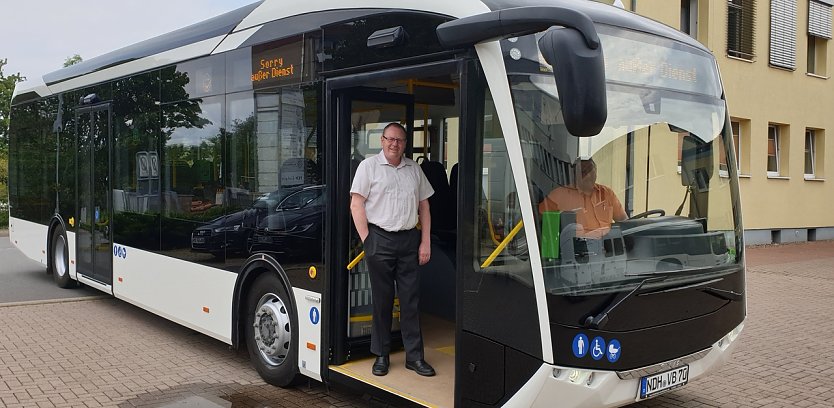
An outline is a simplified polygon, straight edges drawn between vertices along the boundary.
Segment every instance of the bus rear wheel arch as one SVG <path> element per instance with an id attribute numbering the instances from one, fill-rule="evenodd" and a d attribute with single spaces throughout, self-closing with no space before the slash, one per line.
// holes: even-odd
<path id="1" fill-rule="evenodd" d="M 262 378 L 268 383 L 282 387 L 291 386 L 300 377 L 297 365 L 298 355 L 298 329 L 297 318 L 288 292 L 279 278 L 273 272 L 263 272 L 255 279 L 248 291 L 245 302 L 244 330 L 245 342 L 251 361 Z"/>

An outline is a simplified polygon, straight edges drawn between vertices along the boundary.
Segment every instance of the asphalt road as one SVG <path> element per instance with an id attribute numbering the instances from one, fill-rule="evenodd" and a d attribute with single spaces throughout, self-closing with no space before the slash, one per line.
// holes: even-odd
<path id="1" fill-rule="evenodd" d="M 86 287 L 74 289 L 61 289 L 54 284 L 52 276 L 45 273 L 45 267 L 41 264 L 25 257 L 10 241 L 7 232 L 0 230 L 0 304 L 7 303 L 53 300 L 104 295 L 102 292 Z"/>

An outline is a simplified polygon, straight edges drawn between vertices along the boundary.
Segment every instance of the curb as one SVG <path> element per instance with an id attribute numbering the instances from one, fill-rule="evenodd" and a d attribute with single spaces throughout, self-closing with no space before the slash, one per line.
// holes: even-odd
<path id="1" fill-rule="evenodd" d="M 28 301 L 12 302 L 4 303 L 0 303 L 0 308 L 24 306 L 37 305 L 61 303 L 65 303 L 76 302 L 100 300 L 110 299 L 114 298 L 112 296 L 104 295 L 96 295 L 98 296 L 77 297 L 73 298 L 55 299 L 51 299 Z"/>

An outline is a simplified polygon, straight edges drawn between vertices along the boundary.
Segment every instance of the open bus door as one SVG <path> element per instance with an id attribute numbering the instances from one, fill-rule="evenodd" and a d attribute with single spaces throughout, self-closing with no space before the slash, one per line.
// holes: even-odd
<path id="1" fill-rule="evenodd" d="M 328 364 L 330 377 L 343 381 L 357 381 L 370 390 L 383 390 L 410 401 L 430 405 L 451 406 L 454 398 L 457 279 L 456 262 L 456 190 L 450 186 L 449 177 L 458 162 L 460 123 L 460 61 L 449 61 L 332 79 L 327 82 L 329 140 L 336 145 L 328 149 L 330 166 L 332 209 L 327 236 L 334 237 L 328 244 L 333 273 L 329 275 L 330 304 L 328 309 L 332 317 L 328 323 L 330 352 Z M 394 348 L 391 354 L 391 370 L 385 377 L 375 377 L 370 373 L 374 357 L 370 354 L 371 294 L 365 263 L 362 259 L 362 247 L 349 213 L 350 185 L 359 162 L 380 152 L 382 130 L 389 122 L 400 122 L 407 128 L 408 140 L 405 154 L 420 165 L 436 192 L 429 201 L 432 207 L 432 261 L 420 267 L 421 293 L 421 322 L 426 360 L 437 369 L 437 377 L 421 377 L 404 367 L 405 353 L 397 344 L 400 333 L 394 335 Z M 395 302 L 394 332 L 398 332 L 397 306 Z M 446 212 L 445 218 L 434 211 Z M 446 223 L 436 224 L 442 217 Z M 434 198 L 443 201 L 431 203 Z"/>
<path id="2" fill-rule="evenodd" d="M 336 163 L 338 179 L 334 189 L 338 195 L 334 201 L 334 213 L 340 217 L 335 223 L 341 230 L 336 233 L 341 239 L 337 245 L 340 262 L 336 263 L 340 276 L 335 277 L 338 289 L 333 298 L 337 306 L 334 315 L 333 337 L 334 361 L 338 364 L 369 353 L 372 309 L 370 283 L 361 243 L 349 213 L 350 187 L 356 170 L 360 162 L 380 151 L 380 136 L 385 125 L 392 122 L 404 123 L 409 135 L 409 144 L 407 151 L 411 150 L 412 141 L 414 110 L 413 97 L 406 94 L 391 93 L 352 87 L 335 91 L 331 96 L 335 102 L 337 118 L 336 141 L 339 158 Z M 393 331 L 398 332 L 398 320 L 395 315 Z"/>

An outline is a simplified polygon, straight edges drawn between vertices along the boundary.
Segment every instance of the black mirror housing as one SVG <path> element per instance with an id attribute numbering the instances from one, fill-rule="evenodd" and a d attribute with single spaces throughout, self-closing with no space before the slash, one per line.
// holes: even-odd
<path id="1" fill-rule="evenodd" d="M 551 28 L 539 39 L 539 47 L 545 60 L 552 65 L 562 111 L 566 128 L 572 135 L 581 137 L 598 135 L 607 120 L 607 106 L 605 70 L 602 47 L 591 48 L 587 44 L 583 35 L 577 30 L 570 28 Z"/>

